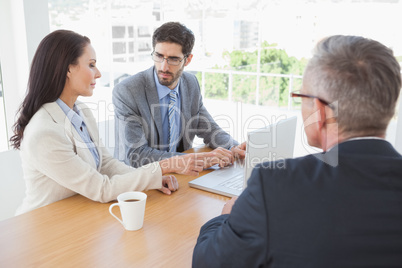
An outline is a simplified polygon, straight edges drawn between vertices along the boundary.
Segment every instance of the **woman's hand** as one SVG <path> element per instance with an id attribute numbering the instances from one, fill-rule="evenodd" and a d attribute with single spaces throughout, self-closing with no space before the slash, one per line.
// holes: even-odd
<path id="1" fill-rule="evenodd" d="M 180 155 L 165 159 L 164 159 L 159 162 L 162 172 L 162 174 L 171 173 L 175 173 L 187 175 L 192 176 L 198 176 L 203 169 L 204 165 L 204 161 L 200 154 L 192 153 L 188 154 Z"/>
<path id="2" fill-rule="evenodd" d="M 169 195 L 173 192 L 178 190 L 179 186 L 178 182 L 175 176 L 171 175 L 167 175 L 169 176 L 163 176 L 162 179 L 162 188 L 158 189 L 163 193 Z"/>

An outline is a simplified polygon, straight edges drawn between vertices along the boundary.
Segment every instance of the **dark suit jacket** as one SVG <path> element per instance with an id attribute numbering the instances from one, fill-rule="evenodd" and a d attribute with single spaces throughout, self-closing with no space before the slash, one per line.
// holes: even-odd
<path id="1" fill-rule="evenodd" d="M 154 78 L 154 66 L 149 69 L 132 76 L 124 80 L 120 83 L 116 85 L 113 91 L 113 103 L 115 107 L 115 157 L 129 165 L 136 167 L 152 162 L 171 157 L 180 153 L 171 153 L 161 150 L 162 134 L 162 117 L 160 111 L 159 99 Z M 181 114 L 181 141 L 179 145 L 180 151 L 191 149 L 195 134 L 203 139 L 205 144 L 212 148 L 223 147 L 227 149 L 234 145 L 238 144 L 232 137 L 220 128 L 215 122 L 204 106 L 197 78 L 192 74 L 183 71 L 180 82 Z"/>
<path id="2" fill-rule="evenodd" d="M 349 141 L 340 144 L 326 153 L 278 162 L 264 163 L 253 171 L 247 187 L 237 200 L 230 215 L 222 215 L 208 222 L 202 228 L 194 251 L 193 267 L 381 267 L 402 267 L 402 158 L 389 143 L 383 140 L 370 139 Z"/>

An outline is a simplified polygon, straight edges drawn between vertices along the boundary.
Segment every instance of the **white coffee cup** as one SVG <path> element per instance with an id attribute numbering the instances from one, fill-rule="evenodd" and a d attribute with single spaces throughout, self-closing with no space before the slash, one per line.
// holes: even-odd
<path id="1" fill-rule="evenodd" d="M 109 206 L 109 211 L 113 217 L 114 217 L 123 225 L 126 230 L 132 231 L 137 230 L 142 228 L 144 220 L 145 208 L 147 196 L 145 193 L 139 192 L 127 192 L 120 194 L 117 198 L 118 203 L 115 203 Z M 114 206 L 119 206 L 121 212 L 122 220 L 115 215 L 112 211 Z"/>

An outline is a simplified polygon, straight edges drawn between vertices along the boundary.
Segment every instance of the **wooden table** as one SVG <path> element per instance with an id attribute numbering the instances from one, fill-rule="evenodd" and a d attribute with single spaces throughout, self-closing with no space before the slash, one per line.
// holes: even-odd
<path id="1" fill-rule="evenodd" d="M 222 207 L 229 198 L 189 187 L 188 182 L 196 177 L 177 175 L 180 189 L 169 197 L 156 190 L 146 192 L 148 196 L 147 201 L 143 228 L 137 231 L 126 231 L 122 225 L 110 215 L 108 209 L 111 203 L 104 204 L 92 201 L 82 196 L 78 195 L 54 203 L 27 213 L 0 222 L 0 267 L 191 267 L 192 254 L 201 226 L 210 219 L 220 214 Z M 119 208 L 113 211 L 119 216 Z M 203 175 L 210 171 L 203 171 Z"/>

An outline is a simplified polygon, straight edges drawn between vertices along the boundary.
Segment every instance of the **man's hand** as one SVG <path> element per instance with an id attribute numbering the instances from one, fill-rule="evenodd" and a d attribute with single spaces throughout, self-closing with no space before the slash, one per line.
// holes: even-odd
<path id="1" fill-rule="evenodd" d="M 222 215 L 225 214 L 230 214 L 233 206 L 238 197 L 232 197 L 232 199 L 227 202 L 224 206 L 222 210 Z"/>
<path id="2" fill-rule="evenodd" d="M 237 159 L 243 159 L 245 158 L 246 150 L 246 142 L 243 142 L 242 144 L 232 147 L 231 150 L 232 153 L 234 158 Z"/>
<path id="3" fill-rule="evenodd" d="M 176 177 L 172 175 L 168 175 L 170 176 L 163 176 L 162 179 L 162 188 L 158 190 L 165 194 L 169 195 L 173 192 L 178 190 L 179 186 Z"/>
<path id="4" fill-rule="evenodd" d="M 221 147 L 219 147 L 210 152 L 202 153 L 197 154 L 203 159 L 204 165 L 204 169 L 206 169 L 218 163 L 219 167 L 224 167 L 234 163 L 234 158 L 232 152 L 228 150 Z"/>

